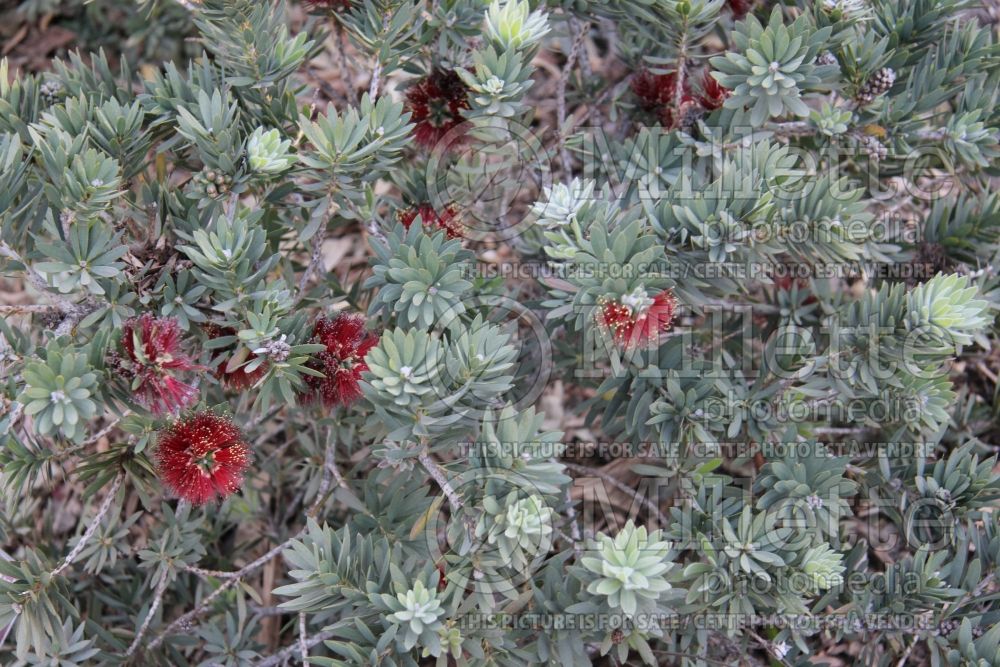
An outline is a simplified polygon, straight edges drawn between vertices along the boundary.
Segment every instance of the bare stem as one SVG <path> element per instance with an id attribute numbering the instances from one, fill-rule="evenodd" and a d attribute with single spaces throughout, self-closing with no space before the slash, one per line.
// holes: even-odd
<path id="1" fill-rule="evenodd" d="M 289 538 L 281 544 L 273 548 L 257 559 L 237 570 L 233 571 L 208 570 L 192 566 L 184 566 L 185 570 L 195 573 L 227 580 L 234 582 L 243 578 L 250 573 L 268 562 L 277 556 L 294 540 L 302 533 L 301 532 Z"/>
<path id="2" fill-rule="evenodd" d="M 913 650 L 920 639 L 920 636 L 914 636 L 908 645 L 904 653 L 900 659 L 897 663 L 896 667 L 905 667 L 910 656 Z"/>
<path id="3" fill-rule="evenodd" d="M 5 257 L 10 260 L 22 264 L 25 268 L 26 274 L 29 280 L 37 289 L 50 298 L 55 298 L 49 291 L 49 286 L 45 279 L 36 271 L 11 247 L 5 241 L 0 241 L 0 256 Z M 64 305 L 60 303 L 61 309 Z M 61 302 L 66 300 L 59 300 Z"/>
<path id="4" fill-rule="evenodd" d="M 316 272 L 322 260 L 322 247 L 326 237 L 326 225 L 324 224 L 317 231 L 311 239 L 311 253 L 310 260 L 300 279 L 298 286 L 299 299 L 301 299 L 311 278 Z"/>
<path id="5" fill-rule="evenodd" d="M 380 81 L 383 65 L 377 51 L 369 88 L 369 96 L 373 103 L 379 91 Z M 391 14 L 387 12 L 383 18 L 383 33 L 388 29 Z"/>
<path id="6" fill-rule="evenodd" d="M 784 658 L 783 653 L 779 651 L 774 643 L 765 639 L 752 629 L 747 628 L 747 631 L 750 636 L 757 641 L 760 646 L 765 650 L 776 660 L 783 665 L 787 665 L 788 663 Z"/>
<path id="7" fill-rule="evenodd" d="M 818 128 L 808 121 L 788 121 L 786 122 L 770 123 L 763 128 L 766 130 L 782 136 L 810 136 L 816 134 Z M 923 129 L 917 130 L 908 135 L 912 138 L 927 141 L 941 141 L 948 136 L 948 132 L 946 128 L 936 128 L 932 129 Z"/>
<path id="8" fill-rule="evenodd" d="M 165 568 L 156 587 L 153 601 L 147 614 L 142 624 L 136 634 L 132 643 L 124 655 L 127 658 L 135 654 L 141 644 L 142 640 L 159 608 L 161 604 L 169 579 L 169 568 Z"/>
<path id="9" fill-rule="evenodd" d="M 448 500 L 453 512 L 459 512 L 463 507 L 463 502 L 460 496 L 451 486 L 444 471 L 430 455 L 426 450 L 419 455 L 418 460 L 442 490 Z"/>
<path id="10" fill-rule="evenodd" d="M 379 91 L 380 79 L 382 67 L 381 61 L 376 56 L 376 61 L 374 65 L 369 88 L 369 97 L 374 100 Z"/>
<path id="11" fill-rule="evenodd" d="M 307 516 L 311 517 L 315 517 L 326 500 L 330 492 L 333 481 L 336 480 L 336 486 L 344 488 L 348 488 L 345 480 L 336 464 L 335 457 L 335 443 L 329 443 L 326 448 L 323 475 L 323 477 L 314 502 L 307 512 Z"/>
<path id="12" fill-rule="evenodd" d="M 51 304 L 16 304 L 12 305 L 0 305 L 0 314 L 7 315 L 13 315 L 33 313 L 43 313 L 58 310 L 58 306 Z"/>
<path id="13" fill-rule="evenodd" d="M 567 519 L 570 525 L 570 536 L 572 540 L 574 550 L 578 556 L 581 552 L 581 545 L 582 537 L 580 527 L 577 521 L 575 508 L 568 488 L 565 493 L 566 511 Z"/>
<path id="14" fill-rule="evenodd" d="M 687 71 L 687 34 L 686 31 L 681 35 L 680 50 L 677 61 L 676 81 L 674 95 L 674 125 L 679 126 L 683 121 L 681 108 L 683 103 L 684 93 Z"/>
<path id="15" fill-rule="evenodd" d="M 56 460 L 65 460 L 74 454 L 87 448 L 98 442 L 98 441 L 112 432 L 119 424 L 121 418 L 115 418 L 99 431 L 88 439 L 78 444 L 64 450 L 56 456 Z"/>
<path id="16" fill-rule="evenodd" d="M 97 306 L 90 299 L 86 299 L 81 303 L 76 303 L 64 297 L 52 293 L 46 280 L 25 261 L 22 256 L 4 241 L 0 241 L 0 256 L 21 264 L 25 267 L 25 273 L 29 282 L 39 291 L 54 302 L 55 306 L 64 313 L 64 317 L 55 330 L 56 336 L 62 336 L 71 333 L 76 324 L 94 310 Z"/>
<path id="17" fill-rule="evenodd" d="M 238 208 L 239 196 L 237 192 L 232 192 L 226 206 L 226 216 L 230 225 L 234 224 L 236 213 Z"/>
<path id="18" fill-rule="evenodd" d="M 274 559 L 296 539 L 304 532 L 301 530 L 281 544 L 273 548 L 257 559 L 236 571 L 229 572 L 205 570 L 189 566 L 184 569 L 205 576 L 211 576 L 227 580 L 193 609 L 187 612 L 173 621 L 158 635 L 149 643 L 148 648 L 153 649 L 160 645 L 165 639 L 169 635 L 179 628 L 185 626 L 206 611 L 212 602 L 250 573 Z"/>
<path id="19" fill-rule="evenodd" d="M 275 667 L 282 664 L 297 652 L 301 652 L 302 648 L 301 643 L 294 644 L 296 645 L 289 646 L 256 664 L 255 667 Z M 329 632 L 322 632 L 317 635 L 308 639 L 305 644 L 307 650 L 328 639 L 333 635 Z"/>
<path id="20" fill-rule="evenodd" d="M 776 133 L 783 136 L 803 136 L 815 134 L 816 129 L 812 124 L 807 121 L 790 121 L 788 122 L 776 123 L 766 126 L 765 129 Z"/>
<path id="21" fill-rule="evenodd" d="M 168 635 L 172 633 L 175 629 L 186 626 L 189 624 L 209 607 L 214 600 L 219 597 L 236 583 L 237 579 L 232 579 L 222 584 L 220 587 L 204 598 L 198 606 L 174 620 L 171 624 L 149 643 L 148 649 L 152 650 L 159 646 Z"/>
<path id="22" fill-rule="evenodd" d="M 345 32 L 342 26 L 339 22 L 334 22 L 335 46 L 334 52 L 339 74 L 344 81 L 348 82 L 348 87 L 350 87 L 350 82 L 352 79 L 351 72 L 346 55 L 346 47 Z"/>
<path id="23" fill-rule="evenodd" d="M 564 126 L 566 122 L 566 90 L 569 77 L 576 64 L 579 52 L 582 47 L 586 32 L 573 17 L 569 22 L 573 38 L 565 64 L 557 83 L 557 113 L 558 123 L 557 132 L 559 153 L 562 164 L 564 181 L 569 182 L 572 175 L 572 166 L 569 153 L 565 146 Z"/>
<path id="24" fill-rule="evenodd" d="M 115 497 L 125 478 L 125 474 L 122 470 L 114 480 L 108 493 L 94 518 L 90 520 L 90 524 L 77 543 L 56 569 L 52 571 L 51 576 L 56 577 L 63 573 L 80 554 L 94 534 L 100 527 L 104 517 L 110 509 Z"/>
<path id="25" fill-rule="evenodd" d="M 563 463 L 566 467 L 583 475 L 593 475 L 600 478 L 613 486 L 617 489 L 631 496 L 644 506 L 651 512 L 656 515 L 659 525 L 664 527 L 669 526 L 670 522 L 658 507 L 647 498 L 640 496 L 635 489 L 629 487 L 610 475 L 596 468 L 565 462 Z"/>
<path id="26" fill-rule="evenodd" d="M 308 641 L 306 617 L 305 612 L 300 612 L 298 617 L 299 631 L 299 648 L 302 664 L 304 667 L 308 667 L 309 663 L 308 656 Z"/>

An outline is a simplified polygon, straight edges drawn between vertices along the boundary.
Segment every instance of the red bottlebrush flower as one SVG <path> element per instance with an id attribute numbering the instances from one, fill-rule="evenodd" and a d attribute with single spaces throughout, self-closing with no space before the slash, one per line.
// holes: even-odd
<path id="1" fill-rule="evenodd" d="M 676 75 L 672 73 L 656 75 L 643 68 L 633 76 L 631 83 L 632 92 L 639 98 L 640 105 L 644 110 L 651 111 L 664 104 L 669 104 L 673 102 L 676 85 Z"/>
<path id="2" fill-rule="evenodd" d="M 471 107 L 467 101 L 468 88 L 458 75 L 452 70 L 436 69 L 411 87 L 407 92 L 405 102 L 406 109 L 411 113 L 411 121 L 415 124 L 414 138 L 422 146 L 432 148 L 447 134 L 464 122 L 462 111 Z"/>
<path id="3" fill-rule="evenodd" d="M 677 90 L 676 74 L 672 73 L 657 75 L 652 73 L 648 70 L 642 69 L 632 78 L 631 87 L 633 92 L 639 100 L 639 105 L 644 111 L 656 113 L 664 127 L 673 127 L 675 118 L 676 88 Z M 682 105 L 693 100 L 688 82 L 685 79 L 680 101 Z"/>
<path id="4" fill-rule="evenodd" d="M 449 205 L 439 214 L 430 203 L 425 202 L 396 212 L 398 220 L 408 229 L 419 214 L 425 227 L 431 229 L 443 229 L 449 239 L 462 238 L 464 234 L 464 227 L 460 219 L 458 210 L 454 205 Z"/>
<path id="5" fill-rule="evenodd" d="M 710 73 L 706 71 L 702 83 L 701 89 L 701 94 L 698 98 L 699 103 L 706 111 L 710 111 L 718 109 L 722 107 L 725 101 L 730 96 L 731 91 L 720 84 Z"/>
<path id="6" fill-rule="evenodd" d="M 316 354 L 309 367 L 322 372 L 326 377 L 304 376 L 308 388 L 307 399 L 319 400 L 327 407 L 333 407 L 339 404 L 346 406 L 358 399 L 362 394 L 359 384 L 362 373 L 369 369 L 364 359 L 368 351 L 377 344 L 379 336 L 365 330 L 365 317 L 360 314 L 339 313 L 331 318 L 319 318 L 315 323 L 311 342 L 324 345 L 326 349 Z"/>
<path id="7" fill-rule="evenodd" d="M 159 432 L 157 449 L 155 455 L 159 475 L 167 487 L 178 497 L 200 506 L 216 497 L 225 498 L 239 489 L 250 460 L 250 450 L 239 429 L 230 419 L 208 411 L 203 411 L 190 417 L 179 420 Z"/>
<path id="8" fill-rule="evenodd" d="M 181 331 L 177 319 L 166 317 L 158 318 L 149 313 L 125 321 L 122 330 L 121 342 L 122 354 L 115 353 L 109 363 L 130 382 L 130 387 L 138 402 L 157 416 L 189 407 L 197 399 L 197 389 L 175 378 L 171 372 L 193 370 L 201 368 L 182 352 L 180 344 Z"/>
<path id="9" fill-rule="evenodd" d="M 742 19 L 750 12 L 754 4 L 754 0 L 727 0 L 727 4 L 735 19 Z"/>
<path id="10" fill-rule="evenodd" d="M 651 298 L 647 296 L 645 290 L 640 287 L 618 300 L 601 299 L 596 315 L 598 325 L 610 333 L 616 343 L 626 348 L 645 347 L 653 345 L 658 341 L 660 333 L 670 330 L 674 319 L 677 302 L 671 291 L 664 291 Z"/>
<path id="11" fill-rule="evenodd" d="M 794 278 L 788 275 L 780 275 L 782 276 L 775 277 L 773 281 L 776 288 L 782 291 L 791 291 L 794 286 L 800 289 L 808 288 L 808 280 L 800 277 Z"/>
<path id="12" fill-rule="evenodd" d="M 437 588 L 438 592 L 444 592 L 447 588 L 448 582 L 444 565 L 440 563 L 436 566 L 439 573 L 439 579 Z"/>
<path id="13" fill-rule="evenodd" d="M 251 371 L 245 371 L 247 364 L 244 364 L 231 371 L 226 370 L 228 362 L 222 362 L 215 370 L 215 375 L 227 389 L 237 392 L 244 391 L 254 386 L 259 380 L 265 376 L 269 369 L 267 362 L 261 364 Z M 257 355 L 250 354 L 248 361 L 252 361 Z"/>
<path id="14" fill-rule="evenodd" d="M 222 359 L 214 368 L 213 373 L 223 386 L 230 390 L 239 392 L 250 388 L 266 375 L 269 365 L 266 361 L 250 372 L 246 370 L 248 364 L 259 356 L 242 349 L 239 353 L 242 358 L 238 364 L 232 370 L 228 370 L 229 365 L 233 361 L 232 350 L 223 349 L 215 352 L 213 362 Z M 219 338 L 225 336 L 235 336 L 237 332 L 229 327 L 223 327 L 209 322 L 202 327 L 210 339 Z"/>
<path id="15" fill-rule="evenodd" d="M 786 273 L 773 278 L 774 285 L 780 291 L 791 292 L 794 287 L 800 291 L 804 291 L 810 289 L 810 282 L 808 277 L 800 275 L 794 276 Z M 801 303 L 808 304 L 815 303 L 816 299 L 815 295 L 810 295 Z"/>

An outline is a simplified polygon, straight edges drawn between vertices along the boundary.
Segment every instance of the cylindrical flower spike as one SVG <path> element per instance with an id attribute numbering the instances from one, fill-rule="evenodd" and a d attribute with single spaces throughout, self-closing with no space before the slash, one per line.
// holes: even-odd
<path id="1" fill-rule="evenodd" d="M 305 380 L 309 390 L 305 397 L 308 400 L 319 400 L 327 407 L 350 404 L 362 396 L 359 384 L 362 373 L 369 369 L 364 359 L 369 350 L 376 345 L 379 339 L 377 335 L 365 330 L 365 317 L 360 314 L 338 313 L 333 318 L 319 318 L 314 327 L 312 342 L 325 345 L 326 349 L 314 355 L 315 361 L 309 366 L 325 374 L 324 378 L 306 376 Z"/>
<path id="2" fill-rule="evenodd" d="M 217 497 L 223 499 L 240 489 L 250 458 L 250 450 L 239 429 L 229 418 L 206 411 L 178 420 L 160 432 L 155 456 L 160 477 L 171 492 L 195 505 L 203 504 Z"/>
<path id="3" fill-rule="evenodd" d="M 414 124 L 413 136 L 417 143 L 427 148 L 432 148 L 449 133 L 464 122 L 462 112 L 470 107 L 468 100 L 468 88 L 458 75 L 453 70 L 435 69 L 408 90 L 406 96 L 406 108 L 411 114 L 411 120 Z"/>
<path id="4" fill-rule="evenodd" d="M 664 291 L 651 298 L 647 296 L 645 290 L 640 287 L 617 300 L 601 300 L 596 316 L 597 324 L 609 333 L 618 344 L 627 349 L 652 346 L 658 342 L 659 334 L 670 329 L 674 319 L 677 302 L 672 292 Z"/>
<path id="5" fill-rule="evenodd" d="M 201 368 L 181 350 L 181 329 L 175 318 L 158 318 L 148 312 L 140 316 L 129 319 L 123 324 L 121 340 L 121 353 L 114 353 L 109 365 L 115 368 L 130 384 L 130 388 L 138 403 L 156 415 L 176 412 L 191 406 L 197 398 L 198 392 L 194 387 L 179 380 L 172 375 L 173 371 L 186 371 Z"/>
<path id="6" fill-rule="evenodd" d="M 397 217 L 404 227 L 409 229 L 416 217 L 420 217 L 426 230 L 444 230 L 449 239 L 462 238 L 464 234 L 464 227 L 461 221 L 459 213 L 455 206 L 449 205 L 439 213 L 430 203 L 425 202 L 397 212 Z"/>

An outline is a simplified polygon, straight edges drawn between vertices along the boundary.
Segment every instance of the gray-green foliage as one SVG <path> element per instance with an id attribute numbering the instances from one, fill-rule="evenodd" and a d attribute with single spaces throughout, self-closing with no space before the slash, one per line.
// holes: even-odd
<path id="1" fill-rule="evenodd" d="M 379 288 L 370 310 L 372 314 L 394 315 L 405 325 L 428 328 L 437 322 L 448 322 L 464 310 L 462 301 L 470 292 L 472 285 L 465 275 L 470 255 L 458 239 L 448 239 L 442 230 L 428 235 L 422 225 L 415 222 L 407 230 L 401 223 L 389 231 L 384 242 L 374 246 L 373 274 L 365 283 L 366 287 Z"/>
<path id="2" fill-rule="evenodd" d="M 808 116 L 809 109 L 802 98 L 803 93 L 822 86 L 825 77 L 834 73 L 834 65 L 815 66 L 813 62 L 825 42 L 830 38 L 831 28 L 816 29 L 805 14 L 786 27 L 781 10 L 775 7 L 766 25 L 751 15 L 743 22 L 738 23 L 732 36 L 735 49 L 725 55 L 713 58 L 710 63 L 721 73 L 715 77 L 722 85 L 732 90 L 733 94 L 725 104 L 732 108 L 751 106 L 750 122 L 756 126 L 768 117 L 790 113 L 796 116 Z"/>
<path id="3" fill-rule="evenodd" d="M 19 398 L 27 414 L 36 417 L 38 431 L 43 434 L 58 432 L 70 439 L 81 439 L 85 434 L 86 423 L 97 413 L 97 406 L 93 399 L 95 393 L 98 376 L 91 367 L 86 354 L 69 348 L 64 349 L 55 344 L 46 349 L 45 361 L 36 361 L 26 365 L 23 371 L 25 388 Z"/>
<path id="4" fill-rule="evenodd" d="M 138 8 L 117 3 L 128 24 L 80 32 L 81 39 L 135 29 L 124 49 L 143 60 L 77 53 L 34 75 L 0 61 L 0 268 L 14 298 L 0 302 L 0 631 L 11 628 L 0 661 L 18 665 L 253 665 L 307 657 L 310 664 L 486 667 L 555 664 L 806 664 L 833 654 L 858 664 L 1000 665 L 1000 539 L 996 370 L 1000 201 L 993 193 L 1000 153 L 1000 54 L 994 33 L 965 0 L 893 0 L 756 3 L 744 18 L 725 0 L 492 0 L 310 2 L 305 11 L 258 0 L 145 1 Z M 152 415 L 132 394 L 163 373 L 196 389 L 190 410 L 226 413 L 243 432 L 251 462 L 238 492 L 198 508 L 169 496 L 161 478 L 159 431 L 181 415 Z M 414 141 L 429 123 L 409 96 L 435 70 L 454 72 L 462 140 L 444 150 Z M 144 312 L 176 322 L 177 342 L 141 356 L 148 376 L 131 378 L 119 331 Z M 16 17 L 105 17 L 109 0 L 27 0 Z M 653 110 L 635 88 L 644 67 L 659 88 Z M 150 60 L 174 40 L 173 62 Z M 609 318 L 638 335 L 615 337 Z M 512 279 L 492 272 L 530 267 Z"/>

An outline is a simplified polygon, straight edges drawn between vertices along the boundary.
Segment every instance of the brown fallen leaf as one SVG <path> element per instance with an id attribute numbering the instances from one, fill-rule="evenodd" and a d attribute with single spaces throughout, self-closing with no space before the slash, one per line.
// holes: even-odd
<path id="1" fill-rule="evenodd" d="M 40 58 L 48 55 L 61 48 L 74 43 L 76 39 L 76 33 L 60 26 L 52 26 L 43 32 L 35 33 L 21 44 L 17 54 L 26 59 Z"/>
<path id="2" fill-rule="evenodd" d="M 3 47 L 0 51 L 5 56 L 9 54 L 28 34 L 28 25 L 23 25 L 12 37 L 5 42 Z"/>

